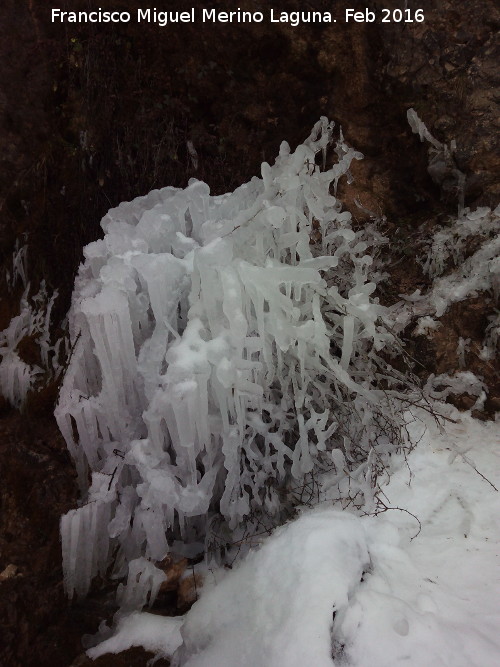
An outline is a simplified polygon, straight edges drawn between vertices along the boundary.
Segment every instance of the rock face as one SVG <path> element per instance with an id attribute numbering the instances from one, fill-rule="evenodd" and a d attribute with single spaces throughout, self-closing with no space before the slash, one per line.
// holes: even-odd
<path id="1" fill-rule="evenodd" d="M 467 196 L 470 201 L 496 206 L 500 196 L 498 134 L 500 127 L 499 103 L 500 97 L 499 42 L 500 14 L 497 3 L 491 0 L 479 2 L 456 2 L 427 0 L 416 4 L 425 10 L 426 22 L 403 28 L 397 24 L 387 24 L 385 52 L 387 59 L 380 72 L 386 91 L 395 94 L 398 90 L 402 104 L 413 106 L 440 140 L 448 142 L 455 137 L 457 143 L 457 160 L 459 168 L 467 174 Z M 385 6 L 401 4 L 384 2 Z"/>
<path id="2" fill-rule="evenodd" d="M 272 158 L 282 137 L 297 143 L 321 113 L 336 118 L 349 140 L 367 156 L 355 173 L 363 206 L 395 216 L 412 216 L 416 209 L 429 213 L 441 196 L 426 173 L 426 149 L 410 134 L 404 113 L 412 105 L 441 141 L 457 140 L 459 166 L 467 175 L 467 201 L 492 205 L 498 198 L 498 106 L 499 86 L 497 30 L 500 18 L 494 0 L 452 2 L 425 0 L 416 4 L 425 11 L 424 23 L 344 23 L 342 8 L 336 10 L 336 24 L 304 24 L 296 29 L 287 24 L 185 24 L 174 28 L 134 22 L 120 26 L 50 23 L 50 8 L 41 0 L 5 0 L 1 6 L 0 185 L 2 219 L 0 259 L 11 252 L 15 239 L 27 232 L 38 257 L 36 271 L 64 290 L 66 306 L 82 245 L 99 235 L 98 222 L 107 208 L 163 184 L 183 185 L 191 175 L 205 179 L 216 192 L 232 189 L 258 171 L 261 160 Z M 186 141 L 191 140 L 199 154 L 197 169 L 187 150 Z M 400 2 L 372 2 L 380 20 L 382 7 L 397 7 Z M 86 0 L 73 0 L 71 9 L 88 9 Z M 313 9 L 332 10 L 331 4 L 317 0 Z M 286 3 L 289 10 L 304 8 L 293 0 Z M 135 1 L 122 1 L 123 8 L 136 9 Z M 448 198 L 443 208 L 455 206 Z"/>
<path id="3" fill-rule="evenodd" d="M 70 508 L 76 502 L 77 492 L 71 463 L 65 450 L 64 444 L 50 420 L 39 419 L 27 426 L 26 419 L 14 413 L 0 418 L 0 466 L 2 481 L 0 494 L 0 625 L 2 629 L 0 637 L 0 664 L 5 665 L 28 665 L 69 664 L 78 646 L 85 620 L 85 612 L 68 613 L 62 583 L 58 530 L 60 513 Z M 62 623 L 66 632 L 58 633 Z"/>
<path id="4" fill-rule="evenodd" d="M 456 193 L 440 190 L 427 174 L 427 148 L 409 131 L 405 111 L 413 106 L 440 142 L 457 141 L 456 165 L 466 174 L 466 205 L 497 205 L 500 192 L 499 165 L 499 13 L 495 0 L 409 0 L 407 7 L 424 9 L 425 23 L 344 23 L 340 8 L 336 25 L 251 24 L 163 28 L 143 23 L 117 27 L 50 23 L 50 9 L 44 0 L 2 0 L 0 14 L 0 265 L 8 265 L 16 239 L 27 235 L 30 250 L 29 273 L 34 284 L 44 278 L 61 292 L 56 319 L 65 315 L 82 246 L 99 235 L 99 220 L 108 208 L 163 184 L 183 185 L 193 176 L 206 180 L 215 192 L 227 191 L 257 173 L 261 161 L 273 157 L 282 138 L 298 143 L 321 114 L 332 117 L 342 126 L 347 140 L 366 155 L 355 167 L 356 196 L 366 210 L 359 209 L 352 195 L 347 204 L 360 223 L 372 213 L 386 213 L 391 241 L 392 282 L 384 299 L 395 301 L 400 293 L 426 288 L 426 279 L 414 258 L 422 238 L 456 211 Z M 3 415 L 4 443 L 20 443 L 18 449 L 0 448 L 0 465 L 11 472 L 3 476 L 0 572 L 15 564 L 17 574 L 0 582 L 4 632 L 0 654 L 5 664 L 35 664 L 66 665 L 80 652 L 74 641 L 84 612 L 65 613 L 61 582 L 57 518 L 77 498 L 72 483 L 64 481 L 71 467 L 60 451 L 54 431 L 46 436 L 50 451 L 25 432 L 25 420 Z M 488 317 L 497 306 L 489 295 L 481 295 L 448 311 L 433 342 L 410 341 L 414 355 L 426 364 L 426 372 L 452 372 L 458 368 L 457 343 L 460 336 L 470 338 L 470 351 L 481 342 Z M 490 410 L 499 409 L 498 373 L 469 352 L 466 363 L 490 383 Z M 15 300 L 1 299 L 0 330 L 15 313 Z M 396 0 L 362 2 L 377 11 L 402 5 Z M 314 0 L 312 9 L 337 11 L 330 1 Z M 87 0 L 72 0 L 71 10 L 89 9 Z M 199 157 L 197 166 L 185 142 L 192 141 Z M 137 2 L 122 0 L 119 8 L 137 8 Z M 304 9 L 298 2 L 289 0 L 286 10 Z M 46 521 L 41 509 L 52 507 Z"/>

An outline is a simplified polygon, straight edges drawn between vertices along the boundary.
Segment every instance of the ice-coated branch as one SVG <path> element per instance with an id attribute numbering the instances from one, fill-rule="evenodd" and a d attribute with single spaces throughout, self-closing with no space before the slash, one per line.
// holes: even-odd
<path id="1" fill-rule="evenodd" d="M 280 518 L 284 488 L 302 483 L 306 475 L 346 453 L 346 468 L 355 467 L 360 488 L 370 496 L 374 469 L 368 458 L 378 431 L 376 415 L 382 410 L 388 390 L 378 391 L 374 369 L 385 366 L 377 352 L 393 344 L 393 336 L 383 324 L 385 310 L 372 295 L 380 276 L 370 254 L 370 247 L 383 241 L 371 225 L 355 232 L 350 217 L 332 191 L 339 178 L 348 173 L 352 160 L 362 158 L 340 138 L 336 150 L 338 161 L 324 172 L 315 165 L 316 153 L 326 154 L 334 126 L 322 117 L 307 140 L 293 152 L 284 141 L 275 165 L 262 164 L 262 179 L 255 178 L 230 194 L 212 197 L 207 185 L 193 179 L 186 189 L 165 188 L 110 210 L 102 222 L 104 238 L 85 247 L 85 260 L 75 284 L 70 320 L 71 337 L 76 342 L 55 415 L 77 466 L 85 505 L 62 518 L 65 581 L 68 593 L 86 594 L 91 578 L 105 567 L 115 553 L 115 576 L 127 576 L 128 564 L 134 563 L 134 590 L 121 594 L 129 605 L 148 596 L 136 583 L 157 581 L 152 566 L 172 549 L 190 557 L 204 550 L 208 526 L 217 515 L 234 538 L 241 526 L 260 513 Z M 312 232 L 319 233 L 321 239 L 313 245 Z M 86 552 L 76 559 L 75 548 Z"/>

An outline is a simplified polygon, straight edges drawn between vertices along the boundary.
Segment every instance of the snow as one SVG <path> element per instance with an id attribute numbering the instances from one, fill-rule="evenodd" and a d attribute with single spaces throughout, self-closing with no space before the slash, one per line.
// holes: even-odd
<path id="1" fill-rule="evenodd" d="M 375 516 L 350 513 L 324 503 L 311 510 L 304 510 L 298 519 L 277 530 L 230 570 L 215 570 L 207 575 L 201 597 L 180 621 L 136 613 L 121 619 L 113 636 L 88 653 L 92 657 L 138 645 L 173 658 L 172 664 L 181 667 L 305 667 L 394 667 L 405 664 L 414 667 L 494 667 L 500 662 L 500 611 L 498 604 L 500 589 L 500 495 L 493 486 L 500 487 L 500 440 L 498 423 L 483 423 L 448 406 L 441 406 L 449 418 L 443 430 L 425 413 L 410 426 L 410 436 L 420 441 L 408 458 L 392 457 L 389 482 L 382 488 L 386 510 Z M 181 639 L 175 631 L 182 622 Z"/>
<path id="2" fill-rule="evenodd" d="M 207 665 L 252 667 L 256 665 L 312 665 L 323 667 L 331 665 L 330 631 L 333 610 L 343 608 L 356 588 L 369 559 L 363 525 L 356 516 L 330 509 L 326 511 L 314 512 L 279 530 L 256 552 L 250 554 L 240 566 L 204 595 L 187 616 L 182 630 L 184 645 L 177 659 L 180 664 L 191 667 Z"/>
<path id="3" fill-rule="evenodd" d="M 457 424 L 448 424 L 442 435 L 428 423 L 428 431 L 408 461 L 412 476 L 410 485 L 408 469 L 401 468 L 384 491 L 387 506 L 404 508 L 419 518 L 421 532 L 412 540 L 419 527 L 415 519 L 404 511 L 390 510 L 371 521 L 372 542 L 370 546 L 372 568 L 363 585 L 358 588 L 347 610 L 334 626 L 334 634 L 345 646 L 339 665 L 382 667 L 404 664 L 415 666 L 492 667 L 500 662 L 500 610 L 498 604 L 500 589 L 500 494 L 475 471 L 474 467 L 500 489 L 500 435 L 498 424 L 476 422 L 469 415 L 452 412 Z M 397 540 L 384 539 L 386 529 L 397 532 Z"/>
<path id="4" fill-rule="evenodd" d="M 118 623 L 114 635 L 93 648 L 87 651 L 87 655 L 94 660 L 107 653 L 118 653 L 133 647 L 142 647 L 147 651 L 155 653 L 160 657 L 172 655 L 181 642 L 180 628 L 182 624 L 182 618 L 178 617 L 172 618 L 167 618 L 148 613 L 139 613 L 135 612 L 121 618 Z"/>

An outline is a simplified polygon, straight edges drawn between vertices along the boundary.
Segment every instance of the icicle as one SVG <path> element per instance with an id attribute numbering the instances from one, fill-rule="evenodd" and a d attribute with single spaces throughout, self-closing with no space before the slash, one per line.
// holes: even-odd
<path id="1" fill-rule="evenodd" d="M 151 562 L 146 559 L 141 557 L 130 562 L 127 582 L 126 586 L 120 585 L 118 593 L 118 599 L 120 603 L 120 611 L 124 612 L 143 608 L 146 604 L 152 606 L 159 590 L 160 585 L 166 578 L 165 573 L 154 566 Z"/>
<path id="2" fill-rule="evenodd" d="M 340 364 L 345 371 L 348 368 L 352 353 L 353 346 L 354 328 L 354 318 L 352 315 L 344 316 L 344 336 L 342 350 L 342 354 Z"/>
<path id="3" fill-rule="evenodd" d="M 407 112 L 407 116 L 408 122 L 412 129 L 413 133 L 418 134 L 422 142 L 425 140 L 429 141 L 436 149 L 442 149 L 442 144 L 433 137 L 428 130 L 425 124 L 421 120 L 414 109 L 410 108 Z"/>

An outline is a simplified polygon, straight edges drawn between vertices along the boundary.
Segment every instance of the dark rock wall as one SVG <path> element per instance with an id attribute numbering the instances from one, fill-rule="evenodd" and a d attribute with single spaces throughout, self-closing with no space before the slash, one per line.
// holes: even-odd
<path id="1" fill-rule="evenodd" d="M 468 174 L 467 201 L 492 204 L 498 196 L 498 151 L 495 145 L 498 127 L 498 11 L 493 0 L 406 3 L 426 10 L 425 23 L 343 23 L 291 27 L 285 24 L 190 25 L 163 28 L 148 24 L 110 25 L 51 24 L 49 6 L 43 0 L 4 0 L 0 9 L 0 199 L 2 208 L 0 259 L 9 256 L 16 238 L 29 233 L 32 272 L 63 288 L 66 307 L 82 245 L 99 235 L 98 220 L 108 207 L 164 184 L 184 185 L 192 175 L 205 179 L 216 192 L 227 191 L 259 171 L 261 160 L 272 160 L 283 137 L 293 144 L 301 140 L 319 115 L 327 114 L 341 124 L 349 141 L 366 154 L 366 160 L 357 165 L 357 185 L 362 202 L 372 210 L 381 209 L 395 219 L 433 210 L 441 195 L 426 174 L 426 150 L 409 131 L 404 112 L 413 105 L 441 141 L 457 138 L 459 167 Z M 116 3 L 73 0 L 65 8 L 75 10 L 98 6 L 135 10 L 140 4 L 129 0 Z M 186 140 L 192 140 L 199 154 L 199 168 L 195 170 L 186 151 Z M 404 5 L 391 1 L 352 4 L 377 8 Z M 313 9 L 332 9 L 331 2 L 309 2 Z M 300 3 L 286 2 L 284 9 L 304 8 Z M 243 7 L 262 8 L 257 2 L 247 2 Z M 179 9 L 192 4 L 179 2 Z"/>
<path id="2" fill-rule="evenodd" d="M 470 203 L 479 202 L 495 207 L 500 197 L 500 163 L 498 139 L 500 124 L 499 102 L 500 98 L 500 42 L 499 38 L 500 14 L 498 3 L 493 0 L 470 1 L 426 0 L 418 2 L 412 1 L 407 5 L 425 7 L 426 22 L 402 29 L 396 24 L 386 24 L 384 49 L 387 59 L 380 72 L 387 93 L 396 96 L 404 106 L 414 106 L 439 141 L 447 142 L 456 138 L 458 167 L 468 175 L 467 197 Z M 394 1 L 377 4 L 388 6 L 402 4 Z"/>

